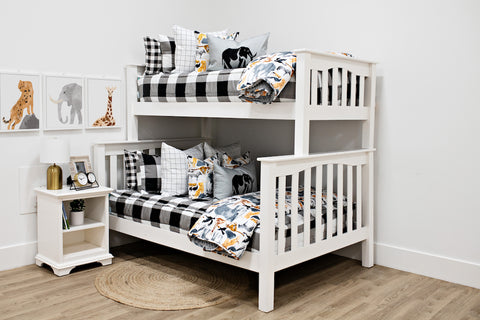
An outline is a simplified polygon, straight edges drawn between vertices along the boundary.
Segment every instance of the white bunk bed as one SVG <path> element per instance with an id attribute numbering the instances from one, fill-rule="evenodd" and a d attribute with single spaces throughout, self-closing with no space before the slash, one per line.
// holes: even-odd
<path id="1" fill-rule="evenodd" d="M 128 141 L 97 143 L 94 147 L 94 165 L 100 184 L 122 189 L 118 173 L 124 169 L 116 164 L 123 156 L 123 150 L 147 150 L 151 154 L 165 141 L 178 147 L 190 147 L 194 142 L 210 140 L 211 136 L 210 118 L 268 119 L 295 120 L 294 155 L 258 158 L 261 164 L 260 184 L 261 206 L 260 250 L 256 252 L 247 251 L 239 261 L 203 250 L 190 242 L 185 235 L 110 215 L 110 229 L 211 259 L 259 273 L 259 310 L 266 312 L 274 309 L 274 272 L 362 241 L 362 265 L 367 268 L 374 265 L 374 220 L 373 199 L 374 195 L 373 176 L 375 93 L 375 62 L 301 49 L 297 50 L 296 87 L 296 102 L 265 105 L 228 102 L 222 103 L 196 102 L 163 103 L 159 102 L 139 102 L 137 96 L 137 77 L 143 75 L 143 66 L 126 66 L 126 87 L 128 115 Z M 310 241 L 310 228 L 304 228 L 303 241 L 298 242 L 297 222 L 298 210 L 294 205 L 291 214 L 291 249 L 285 252 L 285 236 L 283 231 L 286 227 L 284 207 L 286 183 L 291 180 L 292 204 L 298 200 L 299 177 L 303 178 L 305 190 L 315 187 L 326 190 L 327 197 L 326 224 L 326 238 L 320 236 L 320 228 L 315 229 L 315 241 Z M 308 154 L 310 123 L 314 120 L 362 120 L 362 149 L 357 150 L 316 154 Z M 187 117 L 201 118 L 202 137 L 159 140 L 138 140 L 138 116 Z M 346 196 L 348 201 L 346 219 L 336 219 L 337 226 L 333 225 L 333 194 Z M 275 206 L 277 188 L 279 189 L 278 202 L 278 232 L 276 241 Z M 305 205 L 303 215 L 304 226 L 309 224 L 310 207 Z M 322 81 L 321 90 L 323 104 L 316 104 L 318 81 Z M 333 70 L 330 89 L 326 75 L 329 69 Z M 347 100 L 347 89 L 350 85 L 350 96 L 359 98 Z M 341 99 L 328 99 L 328 95 L 336 97 L 341 89 Z M 305 192 L 305 203 L 310 203 L 310 194 Z M 321 215 L 317 214 L 315 219 L 319 227 Z M 318 196 L 316 208 L 322 208 Z M 347 85 L 347 73 L 351 73 L 350 80 Z M 200 103 L 202 112 L 198 114 Z"/>

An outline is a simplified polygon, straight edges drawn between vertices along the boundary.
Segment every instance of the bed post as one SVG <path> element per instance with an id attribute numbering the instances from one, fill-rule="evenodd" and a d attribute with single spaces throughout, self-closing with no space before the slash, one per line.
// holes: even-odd
<path id="1" fill-rule="evenodd" d="M 374 264 L 374 152 L 370 151 L 368 157 L 368 163 L 364 166 L 362 176 L 364 177 L 362 189 L 366 191 L 362 194 L 363 199 L 362 200 L 365 206 L 363 219 L 364 225 L 368 227 L 368 232 L 367 239 L 362 242 L 362 266 L 367 267 L 372 267 Z M 365 103 L 369 108 L 369 116 L 368 120 L 364 121 L 362 129 L 362 148 L 374 149 L 374 136 L 375 114 L 376 77 L 375 64 L 370 64 L 370 74 L 366 83 L 366 99 Z"/>
<path id="2" fill-rule="evenodd" d="M 304 51 L 297 53 L 296 74 L 296 83 L 295 106 L 295 126 L 294 155 L 309 155 L 309 150 L 310 121 L 308 118 L 306 112 L 307 105 L 310 105 L 310 75 L 311 53 Z"/>
<path id="3" fill-rule="evenodd" d="M 126 105 L 127 107 L 127 139 L 130 141 L 134 141 L 138 140 L 138 118 L 134 115 L 133 111 L 134 105 L 138 100 L 137 91 L 137 79 L 139 71 L 139 67 L 135 65 L 127 65 L 125 68 Z"/>
<path id="4" fill-rule="evenodd" d="M 99 185 L 104 186 L 106 185 L 106 176 L 105 155 L 105 145 L 103 144 L 95 144 L 93 148 L 94 150 L 94 154 L 93 161 L 94 171 Z"/>
<path id="5" fill-rule="evenodd" d="M 258 300 L 259 310 L 265 312 L 271 312 L 274 308 L 274 270 L 275 220 L 275 199 L 276 179 L 274 174 L 275 164 L 261 162 L 261 185 L 260 189 L 261 193 L 261 221 L 260 234 L 259 285 L 259 293 Z"/>

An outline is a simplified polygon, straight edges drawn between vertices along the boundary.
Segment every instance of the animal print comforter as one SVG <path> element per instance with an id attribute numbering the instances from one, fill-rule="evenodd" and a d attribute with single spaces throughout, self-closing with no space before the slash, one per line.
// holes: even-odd
<path id="1" fill-rule="evenodd" d="M 293 75 L 296 65 L 296 55 L 292 52 L 279 52 L 269 55 L 264 55 L 253 60 L 244 70 L 237 88 L 240 92 L 239 98 L 244 101 L 267 104 L 273 102 L 280 94 Z"/>
<path id="2" fill-rule="evenodd" d="M 244 253 L 256 228 L 260 222 L 260 191 L 251 193 L 229 197 L 221 200 L 212 204 L 207 210 L 197 221 L 191 229 L 188 234 L 191 241 L 205 250 L 224 254 L 235 259 L 239 259 Z M 285 215 L 289 216 L 292 208 L 291 193 L 290 187 L 286 189 L 285 204 Z M 298 208 L 300 214 L 304 205 L 304 190 L 300 187 L 298 198 Z M 311 200 L 311 209 L 315 208 L 315 193 L 312 187 Z M 289 224 L 289 218 L 285 221 Z M 278 199 L 278 190 L 276 198 Z"/>

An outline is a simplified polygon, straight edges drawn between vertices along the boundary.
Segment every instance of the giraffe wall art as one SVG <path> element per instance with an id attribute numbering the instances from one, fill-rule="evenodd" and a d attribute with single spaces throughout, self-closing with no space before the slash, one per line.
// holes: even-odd
<path id="1" fill-rule="evenodd" d="M 116 89 L 116 87 L 106 87 L 107 93 L 108 93 L 107 102 L 107 106 L 105 115 L 97 119 L 92 125 L 94 127 L 111 126 L 115 126 L 116 122 L 113 116 L 112 105 L 112 97 L 113 93 Z"/>
<path id="2" fill-rule="evenodd" d="M 112 78 L 104 78 L 88 77 L 86 80 L 86 110 L 87 112 L 85 124 L 86 124 L 86 129 L 108 129 L 121 128 L 123 122 L 125 118 L 123 114 L 125 105 L 124 100 L 122 83 L 120 79 Z"/>

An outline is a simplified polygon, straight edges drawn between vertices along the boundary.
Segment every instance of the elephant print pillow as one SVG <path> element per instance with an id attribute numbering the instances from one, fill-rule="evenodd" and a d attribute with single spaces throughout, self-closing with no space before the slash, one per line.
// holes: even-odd
<path id="1" fill-rule="evenodd" d="M 269 33 L 268 33 L 239 42 L 235 40 L 223 39 L 216 37 L 209 37 L 208 40 L 210 59 L 207 69 L 207 71 L 213 71 L 227 69 L 244 68 L 256 57 L 266 54 L 268 43 Z"/>
<path id="2" fill-rule="evenodd" d="M 213 177 L 214 183 L 213 181 L 214 188 L 213 190 L 214 198 L 221 199 L 229 197 L 233 195 L 243 194 L 257 191 L 257 182 L 255 166 L 255 162 L 253 161 L 245 165 L 233 169 L 220 166 L 218 163 L 214 163 Z"/>

